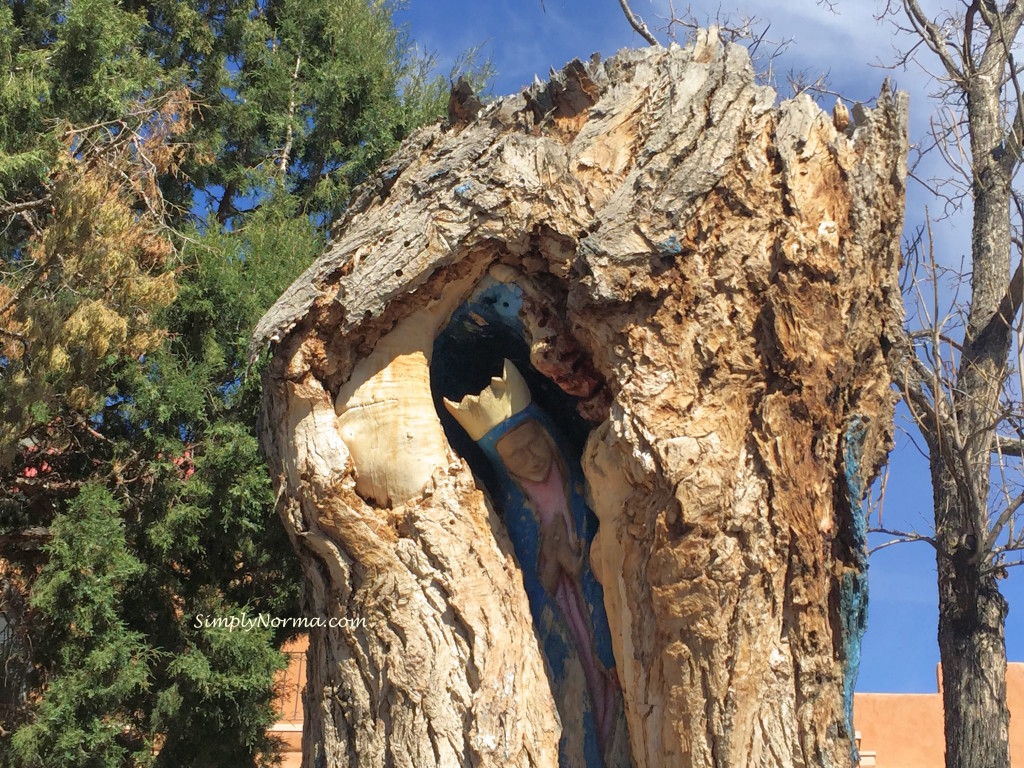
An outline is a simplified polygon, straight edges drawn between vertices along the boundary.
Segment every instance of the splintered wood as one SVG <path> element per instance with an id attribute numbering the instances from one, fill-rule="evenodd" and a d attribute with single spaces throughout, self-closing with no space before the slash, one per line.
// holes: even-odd
<path id="1" fill-rule="evenodd" d="M 357 195 L 330 248 L 285 294 L 256 328 L 253 351 L 272 341 L 260 435 L 280 492 L 282 517 L 305 566 L 309 606 L 314 615 L 366 617 L 367 627 L 318 630 L 311 635 L 304 766 L 556 766 L 561 728 L 515 557 L 499 516 L 449 444 L 433 407 L 428 374 L 434 335 L 487 272 L 524 285 L 524 322 L 539 371 L 585 401 L 585 416 L 594 424 L 583 459 L 591 504 L 601 524 L 590 558 L 601 581 L 626 708 L 632 759 L 637 768 L 684 766 L 816 766 L 850 764 L 852 733 L 844 711 L 849 659 L 859 639 L 847 592 L 865 579 L 855 492 L 873 479 L 890 446 L 893 403 L 885 356 L 902 320 L 897 274 L 905 176 L 906 99 L 883 88 L 875 110 L 855 109 L 840 129 L 806 95 L 777 105 L 772 90 L 755 85 L 747 53 L 710 33 L 687 47 L 623 52 L 607 62 L 573 63 L 546 83 L 483 107 L 463 91 L 453 94 L 452 125 L 420 130 Z"/>

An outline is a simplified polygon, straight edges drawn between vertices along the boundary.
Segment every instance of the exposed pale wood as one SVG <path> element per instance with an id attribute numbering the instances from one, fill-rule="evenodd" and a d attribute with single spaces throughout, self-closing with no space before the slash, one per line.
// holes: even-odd
<path id="1" fill-rule="evenodd" d="M 906 102 L 884 88 L 876 110 L 857 109 L 844 133 L 805 96 L 776 106 L 773 91 L 755 85 L 745 50 L 705 35 L 690 47 L 623 52 L 607 63 L 571 64 L 546 84 L 496 102 L 452 127 L 420 130 L 357 196 L 332 248 L 286 292 L 255 331 L 253 352 L 276 340 L 266 377 L 261 439 L 280 487 L 282 516 L 304 561 L 314 615 L 365 615 L 371 627 L 314 632 L 311 641 L 306 721 L 307 766 L 555 765 L 559 726 L 514 557 L 499 519 L 433 425 L 424 464 L 408 474 L 398 426 L 385 428 L 367 460 L 366 431 L 345 435 L 333 401 L 415 357 L 416 376 L 402 376 L 408 416 L 430 398 L 423 373 L 445 286 L 471 286 L 484 271 L 523 283 L 535 367 L 584 400 L 582 408 L 595 424 L 583 462 L 601 528 L 591 556 L 605 593 L 636 766 L 812 766 L 849 763 L 851 742 L 842 702 L 850 639 L 841 631 L 840 584 L 863 574 L 850 493 L 872 478 L 890 445 L 892 403 L 885 354 L 901 322 L 897 274 L 904 180 Z M 861 459 L 848 468 L 847 436 L 856 422 L 865 424 Z M 395 355 L 387 349 L 410 322 L 421 333 Z"/>
<path id="2" fill-rule="evenodd" d="M 482 275 L 481 269 L 445 287 L 440 300 L 411 314 L 380 339 L 371 353 L 360 361 L 336 398 L 337 428 L 351 455 L 356 492 L 363 498 L 382 507 L 390 507 L 420 496 L 429 483 L 434 472 L 447 465 L 447 446 L 440 422 L 434 410 L 429 383 L 429 368 L 434 338 L 457 305 Z"/>

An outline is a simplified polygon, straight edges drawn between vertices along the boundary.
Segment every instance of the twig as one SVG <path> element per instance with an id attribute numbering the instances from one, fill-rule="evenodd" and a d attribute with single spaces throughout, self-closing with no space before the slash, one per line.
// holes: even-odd
<path id="1" fill-rule="evenodd" d="M 635 31 L 639 34 L 652 46 L 661 46 L 656 37 L 652 34 L 642 19 L 635 15 L 628 4 L 628 0 L 619 0 L 619 3 L 628 21 Z"/>
<path id="2" fill-rule="evenodd" d="M 925 542 L 929 544 L 934 548 L 939 549 L 937 541 L 932 537 L 919 534 L 912 532 L 908 532 L 885 528 L 870 528 L 867 533 L 878 533 L 898 537 L 894 539 L 869 549 L 869 555 L 893 545 L 897 544 L 913 542 Z"/>

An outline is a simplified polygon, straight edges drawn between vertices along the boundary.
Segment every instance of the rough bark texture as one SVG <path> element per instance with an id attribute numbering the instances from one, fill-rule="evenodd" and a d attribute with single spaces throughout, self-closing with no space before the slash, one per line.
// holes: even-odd
<path id="1" fill-rule="evenodd" d="M 369 626 L 313 631 L 306 698 L 305 766 L 555 766 L 560 728 L 514 556 L 499 517 L 447 441 L 428 399 L 431 341 L 459 301 L 488 272 L 523 285 L 534 367 L 580 399 L 580 409 L 594 424 L 582 462 L 600 527 L 591 557 L 604 588 L 635 766 L 818 766 L 850 764 L 851 742 L 844 697 L 852 694 L 866 582 L 860 497 L 889 448 L 892 405 L 885 353 L 901 322 L 897 276 L 904 182 L 905 104 L 884 89 L 877 110 L 858 110 L 843 133 L 806 96 L 775 106 L 773 91 L 755 85 L 746 52 L 711 35 L 689 47 L 624 52 L 605 63 L 571 64 L 545 84 L 477 111 L 454 103 L 455 125 L 418 132 L 354 201 L 334 246 L 286 293 L 257 328 L 253 350 L 276 341 L 266 377 L 262 440 L 279 487 L 283 519 L 304 562 L 313 615 L 365 617 Z"/>
<path id="2" fill-rule="evenodd" d="M 971 295 L 968 321 L 953 399 L 954 425 L 962 439 L 963 451 L 954 451 L 939 429 L 929 435 L 936 533 L 939 610 L 938 638 L 942 667 L 947 766 L 958 768 L 1000 768 L 1009 766 L 1009 715 L 1006 702 L 1005 600 L 1001 594 L 984 545 L 989 527 L 988 505 L 994 437 L 1004 409 L 1001 401 L 1011 345 L 1011 324 L 1018 311 L 1011 303 L 1009 256 L 1011 252 L 1010 204 L 1013 172 L 1003 144 L 1000 96 L 1003 42 L 992 44 L 966 94 L 971 143 L 973 205 Z"/>
<path id="3" fill-rule="evenodd" d="M 938 638 L 942 666 L 944 727 L 946 738 L 946 767 L 951 768 L 1009 768 L 1009 713 L 1007 708 L 1005 626 L 1008 607 L 992 572 L 972 561 L 974 548 L 958 541 L 957 531 L 971 505 L 965 502 L 947 462 L 932 460 L 932 478 L 936 520 L 953 556 L 938 555 L 939 617 Z"/>

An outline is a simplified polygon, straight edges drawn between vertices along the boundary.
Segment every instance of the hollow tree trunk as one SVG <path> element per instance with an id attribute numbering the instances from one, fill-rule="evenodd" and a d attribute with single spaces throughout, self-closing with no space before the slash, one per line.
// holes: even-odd
<path id="1" fill-rule="evenodd" d="M 582 460 L 589 498 L 601 524 L 590 557 L 603 589 L 635 766 L 820 766 L 850 762 L 850 703 L 864 615 L 863 490 L 889 449 L 892 404 L 885 354 L 901 320 L 897 275 L 904 175 L 905 107 L 885 89 L 875 110 L 855 110 L 855 122 L 842 132 L 806 96 L 775 106 L 773 91 L 755 86 L 746 52 L 710 34 L 690 47 L 623 52 L 606 63 L 571 64 L 548 83 L 480 109 L 471 99 L 452 98 L 453 126 L 417 132 L 354 201 L 334 246 L 286 293 L 257 328 L 253 350 L 276 341 L 266 376 L 261 438 L 279 488 L 282 516 L 304 564 L 311 615 L 367 621 L 311 632 L 304 740 L 305 766 L 557 766 L 561 723 L 513 551 L 500 516 L 444 434 L 429 391 L 433 341 L 456 308 L 484 278 L 519 285 L 533 368 L 573 395 L 592 426 Z"/>

